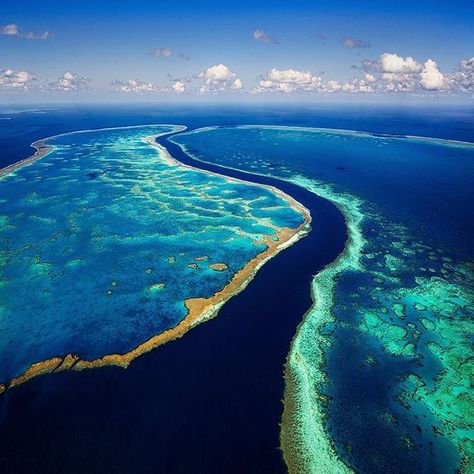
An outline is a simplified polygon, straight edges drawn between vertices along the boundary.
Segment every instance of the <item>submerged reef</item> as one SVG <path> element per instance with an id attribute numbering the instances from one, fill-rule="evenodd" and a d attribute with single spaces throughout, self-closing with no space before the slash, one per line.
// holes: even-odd
<path id="1" fill-rule="evenodd" d="M 437 360 L 440 367 L 432 383 L 427 383 L 421 375 L 415 372 L 409 373 L 400 384 L 399 402 L 403 404 L 421 403 L 426 405 L 431 412 L 436 414 L 439 423 L 431 426 L 435 433 L 444 435 L 456 445 L 461 457 L 461 468 L 463 472 L 474 472 L 474 395 L 472 389 L 474 373 L 474 358 L 472 354 L 472 338 L 474 334 L 474 294 L 473 287 L 464 287 L 465 278 L 458 275 L 473 275 L 473 265 L 465 264 L 454 268 L 451 263 L 443 262 L 442 267 L 450 268 L 451 282 L 437 276 L 425 277 L 417 277 L 415 288 L 402 288 L 395 296 L 412 304 L 415 311 L 426 315 L 420 321 L 422 326 L 419 330 L 426 342 L 426 356 Z M 412 355 L 421 357 L 421 352 Z"/>
<path id="2" fill-rule="evenodd" d="M 369 210 L 369 205 L 350 196 L 332 192 L 330 187 L 302 178 L 294 178 L 299 184 L 334 202 L 345 215 L 348 228 L 348 241 L 343 254 L 314 278 L 312 290 L 314 304 L 299 326 L 291 347 L 285 369 L 286 384 L 281 434 L 282 448 L 290 472 L 347 472 L 347 466 L 339 461 L 325 427 L 331 398 L 325 361 L 334 343 L 332 339 L 336 327 L 352 325 L 369 338 L 379 340 L 384 351 L 391 356 L 414 361 L 413 372 L 402 373 L 393 391 L 394 399 L 405 409 L 410 410 L 416 422 L 422 425 L 423 410 L 427 410 L 434 416 L 427 427 L 416 426 L 416 430 L 425 430 L 435 437 L 445 436 L 457 447 L 461 472 L 472 472 L 474 455 L 474 399 L 472 391 L 474 360 L 471 341 L 474 334 L 474 292 L 469 284 L 474 274 L 473 264 L 456 264 L 440 250 L 434 250 L 413 240 L 403 226 L 393 225 Z M 376 222 L 392 239 L 392 253 L 380 252 L 377 239 L 364 237 L 363 228 L 368 219 L 373 226 Z M 337 281 L 345 275 L 355 282 L 358 274 L 371 275 L 372 285 L 367 282 L 350 296 L 337 290 Z M 414 253 L 428 255 L 432 267 L 423 272 L 424 276 L 417 276 L 419 271 L 413 258 Z M 388 407 L 383 417 L 386 423 L 395 423 L 400 409 Z M 400 435 L 408 444 L 416 445 L 409 432 L 402 429 Z M 450 450 L 440 445 L 441 454 L 439 465 L 443 467 L 452 454 L 443 454 L 442 449 Z M 365 359 L 368 367 L 379 364 L 378 359 L 369 354 Z M 353 311 L 351 324 L 342 312 Z M 349 466 L 351 457 L 343 456 Z M 366 293 L 368 297 L 361 299 L 360 293 Z M 450 275 L 450 281 L 444 279 L 444 275 Z"/>
<path id="3" fill-rule="evenodd" d="M 0 338 L 4 349 L 0 367 L 0 392 L 41 374 L 113 365 L 125 367 L 136 357 L 184 334 L 194 326 L 214 316 L 227 300 L 244 289 L 258 270 L 267 260 L 308 233 L 311 218 L 308 211 L 291 197 L 270 186 L 258 185 L 196 169 L 177 162 L 152 137 L 183 129 L 175 126 L 144 126 L 69 133 L 44 140 L 41 149 L 48 148 L 21 166 L 8 169 L 0 180 L 0 243 Z"/>
<path id="4" fill-rule="evenodd" d="M 358 289 L 368 295 L 364 298 L 356 297 L 345 298 L 344 304 L 351 308 L 356 316 L 357 328 L 371 340 L 380 342 L 382 350 L 391 356 L 401 358 L 393 366 L 404 368 L 393 388 L 393 398 L 400 406 L 391 406 L 394 416 L 403 416 L 403 408 L 408 411 L 410 421 L 406 423 L 406 438 L 414 447 L 421 448 L 426 444 L 432 451 L 433 462 L 442 470 L 458 463 L 461 472 L 471 472 L 474 441 L 474 399 L 472 391 L 473 362 L 472 341 L 474 334 L 474 317 L 473 266 L 446 249 L 432 247 L 417 240 L 406 226 L 391 223 L 374 210 L 367 212 L 365 219 L 369 223 L 367 252 L 362 259 L 365 269 L 366 280 Z M 442 437 L 454 444 L 456 451 L 443 441 Z M 333 310 L 337 316 L 343 310 L 341 305 Z M 424 268 L 420 262 L 430 263 Z"/>
<path id="5" fill-rule="evenodd" d="M 296 177 L 292 181 L 321 196 L 334 202 L 344 213 L 348 230 L 348 238 L 344 252 L 333 262 L 316 275 L 312 283 L 311 290 L 314 304 L 310 310 L 305 314 L 292 342 L 285 367 L 285 379 L 284 408 L 281 427 L 281 444 L 286 464 L 290 473 L 326 472 L 347 473 L 352 471 L 338 457 L 334 447 L 325 430 L 325 396 L 317 389 L 325 380 L 323 347 L 330 342 L 319 331 L 324 325 L 333 321 L 332 308 L 334 304 L 333 290 L 337 274 L 343 271 L 352 271 L 360 269 L 360 255 L 365 242 L 360 230 L 360 223 L 363 218 L 360 209 L 360 202 L 351 196 L 333 194 L 329 188 L 304 177 Z"/>
<path id="6" fill-rule="evenodd" d="M 197 159 L 295 182 L 337 205 L 347 219 L 348 241 L 344 254 L 314 277 L 312 288 L 314 306 L 303 318 L 291 345 L 285 370 L 286 386 L 281 431 L 281 446 L 290 472 L 345 472 L 351 469 L 363 472 L 473 471 L 474 420 L 472 386 L 474 354 L 472 348 L 474 313 L 472 251 L 472 208 L 465 208 L 474 187 L 465 177 L 472 176 L 472 144 L 412 137 L 380 136 L 357 132 L 289 127 L 241 126 L 197 130 L 180 136 L 175 140 Z"/>

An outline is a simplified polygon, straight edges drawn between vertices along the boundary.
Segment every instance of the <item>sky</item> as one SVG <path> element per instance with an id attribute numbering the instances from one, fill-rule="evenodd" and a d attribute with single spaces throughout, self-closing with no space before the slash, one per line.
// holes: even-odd
<path id="1" fill-rule="evenodd" d="M 0 102 L 109 101 L 277 100 L 328 101 L 353 100 L 368 101 L 455 100 L 472 104 L 474 97 L 474 3 L 462 0 L 372 1 L 353 0 L 333 1 L 209 1 L 72 1 L 24 0 L 20 2 L 5 2 L 0 8 Z"/>

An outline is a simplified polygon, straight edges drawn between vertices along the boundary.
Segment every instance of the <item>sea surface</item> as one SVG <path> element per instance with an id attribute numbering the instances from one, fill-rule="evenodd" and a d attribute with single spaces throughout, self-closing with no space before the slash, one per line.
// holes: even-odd
<path id="1" fill-rule="evenodd" d="M 303 387 L 322 415 L 307 423 L 321 426 L 327 438 L 305 447 L 311 452 L 326 442 L 338 463 L 361 472 L 454 472 L 461 466 L 468 473 L 472 462 L 472 293 L 474 154 L 473 110 L 469 108 L 421 108 L 258 106 L 127 107 L 43 107 L 3 110 L 0 135 L 2 167 L 31 155 L 30 143 L 40 138 L 75 130 L 150 124 L 177 124 L 193 129 L 218 126 L 195 133 L 174 135 L 172 144 L 164 136 L 160 141 L 176 158 L 206 170 L 278 187 L 306 206 L 313 216 L 312 233 L 265 264 L 245 291 L 225 304 L 217 318 L 195 328 L 185 336 L 135 360 L 127 370 L 108 368 L 87 372 L 50 374 L 3 393 L 0 399 L 0 462 L 16 472 L 104 472 L 284 472 L 279 426 L 283 410 L 285 361 L 298 351 L 314 382 Z M 312 305 L 311 290 L 318 292 L 313 277 L 350 247 L 357 234 L 359 251 L 325 288 L 334 304 L 324 314 L 315 307 L 305 317 L 313 330 L 297 327 Z M 303 336 L 307 347 L 299 347 L 298 338 Z"/>

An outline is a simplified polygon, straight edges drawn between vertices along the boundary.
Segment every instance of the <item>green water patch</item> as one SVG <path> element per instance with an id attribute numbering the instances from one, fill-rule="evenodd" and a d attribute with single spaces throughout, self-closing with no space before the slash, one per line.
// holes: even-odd
<path id="1" fill-rule="evenodd" d="M 474 378 L 474 359 L 472 348 L 474 333 L 474 315 L 472 305 L 474 300 L 472 264 L 446 256 L 448 251 L 440 248 L 433 248 L 412 238 L 408 229 L 398 225 L 392 225 L 376 213 L 367 213 L 366 218 L 374 230 L 385 229 L 385 235 L 368 237 L 367 252 L 362 259 L 365 274 L 374 274 L 374 285 L 361 286 L 351 300 L 344 303 L 353 311 L 352 320 L 360 332 L 380 343 L 380 347 L 392 357 L 400 358 L 400 368 L 410 360 L 412 369 L 393 389 L 395 399 L 403 407 L 426 439 L 438 442 L 440 451 L 446 450 L 445 454 L 440 454 L 440 466 L 450 458 L 449 447 L 440 438 L 445 438 L 455 447 L 459 456 L 459 465 L 462 472 L 472 472 L 474 453 L 474 397 L 472 389 Z M 431 421 L 421 428 L 419 418 L 428 414 L 432 415 Z M 338 318 L 345 318 L 341 304 L 335 311 Z M 419 264 L 422 260 L 431 262 L 425 268 Z M 407 433 L 407 438 L 415 445 L 413 436 Z M 403 410 L 395 407 L 394 411 L 402 415 Z M 377 252 L 377 248 L 384 248 L 383 252 Z M 386 241 L 392 242 L 387 248 Z M 358 297 L 363 292 L 364 298 Z"/>
<path id="2" fill-rule="evenodd" d="M 349 226 L 349 241 L 345 254 L 315 277 L 312 287 L 314 306 L 305 316 L 293 341 L 288 358 L 286 374 L 287 385 L 282 431 L 282 446 L 289 459 L 292 472 L 343 472 L 347 468 L 336 456 L 341 456 L 349 466 L 353 455 L 349 444 L 338 438 L 336 446 L 327 432 L 329 391 L 327 385 L 332 372 L 327 372 L 325 360 L 332 349 L 335 328 L 352 328 L 378 344 L 387 357 L 400 360 L 400 378 L 390 391 L 397 406 L 387 406 L 385 415 L 374 413 L 380 422 L 398 432 L 400 443 L 412 450 L 420 449 L 412 432 L 424 431 L 423 438 L 439 450 L 440 465 L 458 464 L 462 472 L 472 472 L 474 420 L 474 399 L 472 390 L 474 362 L 472 343 L 474 332 L 472 277 L 474 267 L 445 256 L 442 249 L 434 249 L 412 239 L 406 228 L 397 224 L 392 226 L 365 203 L 332 194 L 327 186 L 299 178 L 298 183 L 331 200 L 343 209 Z M 351 293 L 340 288 L 345 275 L 354 281 L 365 281 Z M 368 352 L 365 357 L 365 366 L 377 368 L 384 362 Z M 364 239 L 361 231 L 369 225 L 379 237 Z M 424 260 L 428 258 L 432 266 L 423 270 L 415 256 Z M 413 371 L 404 376 L 402 367 L 408 366 L 413 366 Z M 388 255 L 386 246 L 379 245 L 391 238 Z M 409 420 L 404 427 L 399 423 L 406 415 Z M 460 456 L 456 461 L 452 445 Z M 384 236 L 379 232 L 380 228 L 386 229 Z"/>
<path id="3" fill-rule="evenodd" d="M 401 296 L 416 301 L 432 318 L 422 318 L 421 323 L 426 334 L 426 347 L 441 364 L 441 368 L 436 375 L 433 382 L 430 386 L 420 377 L 419 382 L 406 390 L 405 399 L 421 401 L 435 414 L 440 423 L 433 427 L 436 433 L 445 435 L 456 445 L 461 455 L 462 471 L 467 472 L 474 472 L 474 394 L 472 389 L 474 380 L 474 357 L 472 353 L 472 344 L 474 333 L 474 320 L 471 305 L 474 300 L 474 291 L 463 286 L 464 281 L 454 280 L 448 281 L 438 277 L 419 277 L 415 288 L 400 290 Z M 457 266 L 457 272 L 468 274 L 472 272 L 472 265 Z M 431 340 L 430 333 L 437 339 Z"/>

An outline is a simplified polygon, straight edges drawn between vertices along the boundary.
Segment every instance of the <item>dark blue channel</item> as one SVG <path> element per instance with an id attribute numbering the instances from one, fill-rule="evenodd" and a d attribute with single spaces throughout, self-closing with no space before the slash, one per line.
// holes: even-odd
<path id="1" fill-rule="evenodd" d="M 0 468 L 3 472 L 28 473 L 104 473 L 162 472 L 167 473 L 271 473 L 286 472 L 279 447 L 279 424 L 283 407 L 281 401 L 284 389 L 283 366 L 298 323 L 311 304 L 310 285 L 313 275 L 337 257 L 343 250 L 347 235 L 343 216 L 333 204 L 291 183 L 195 161 L 163 136 L 159 141 L 180 161 L 198 168 L 277 187 L 295 198 L 309 209 L 313 218 L 313 232 L 265 264 L 247 288 L 223 307 L 217 318 L 195 328 L 183 337 L 139 358 L 126 370 L 110 367 L 77 373 L 66 372 L 39 377 L 0 396 Z"/>

